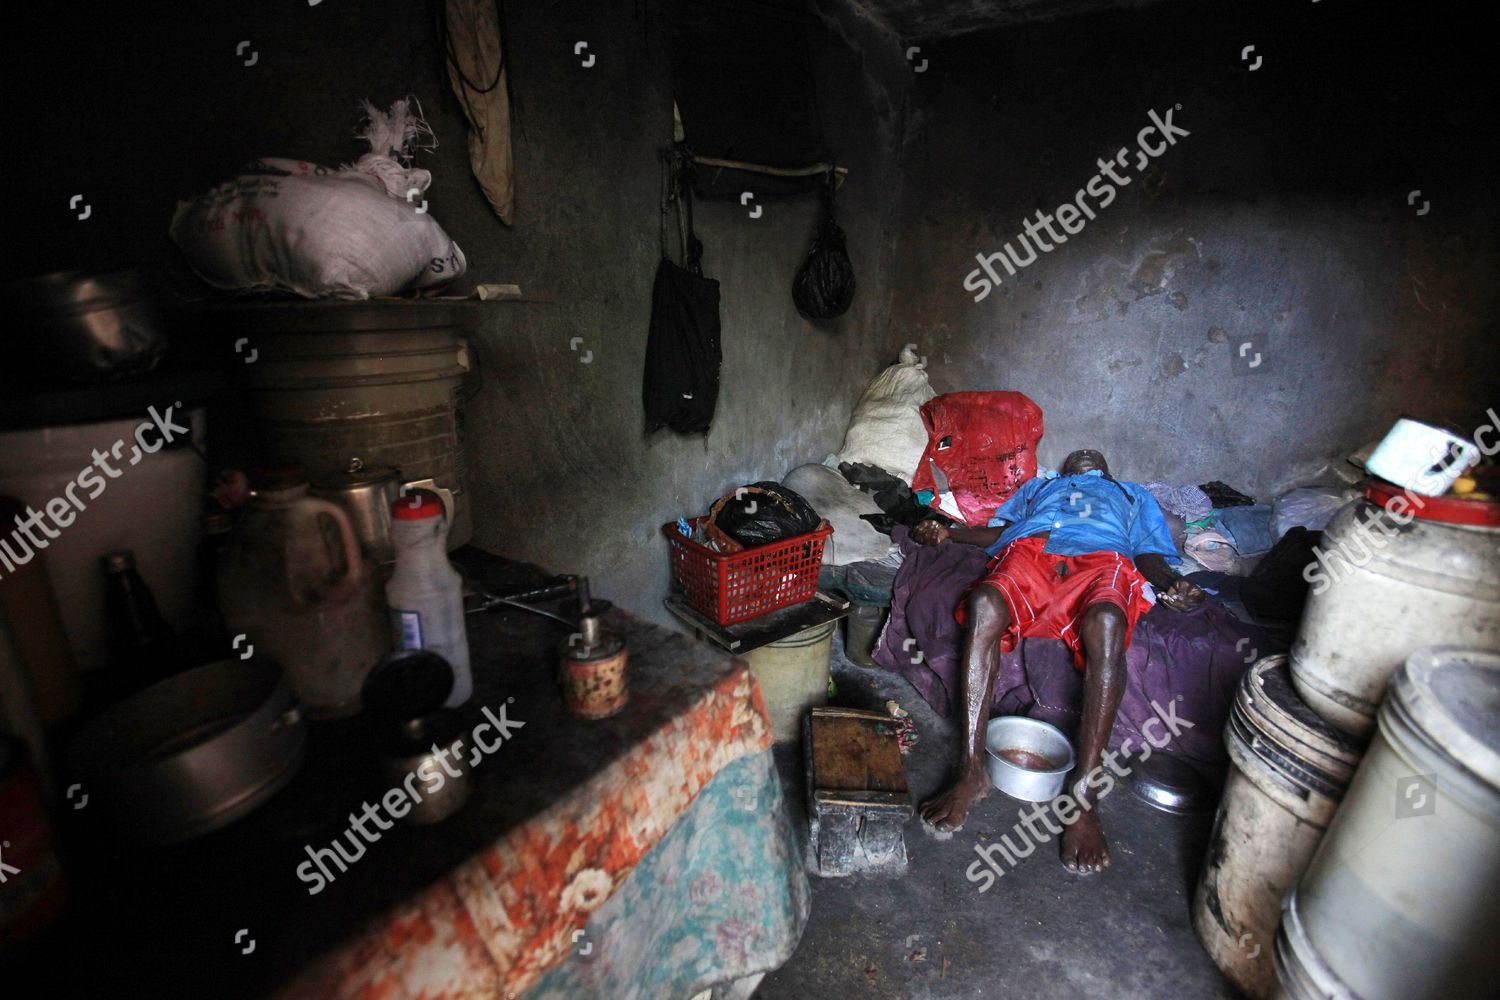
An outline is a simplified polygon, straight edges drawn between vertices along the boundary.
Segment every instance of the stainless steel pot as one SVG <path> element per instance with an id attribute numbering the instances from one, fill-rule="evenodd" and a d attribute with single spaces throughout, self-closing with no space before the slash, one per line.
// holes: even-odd
<path id="1" fill-rule="evenodd" d="M 470 764 L 465 752 L 465 740 L 455 734 L 462 729 L 460 718 L 453 710 L 439 710 L 422 717 L 410 720 L 399 727 L 400 737 L 382 762 L 383 775 L 392 788 L 406 787 L 409 775 L 416 774 L 422 782 L 417 786 L 419 797 L 404 817 L 405 821 L 417 825 L 429 825 L 439 823 L 455 813 L 467 802 L 472 790 Z"/>
<path id="2" fill-rule="evenodd" d="M 1035 802 L 1051 801 L 1061 793 L 1068 774 L 1074 766 L 1075 756 L 1071 743 L 1062 732 L 1050 724 L 1026 717 L 1011 716 L 991 720 L 986 729 L 987 771 L 993 787 L 1017 799 Z M 1028 755 L 1037 766 L 1027 767 L 1002 755 Z"/>
<path id="3" fill-rule="evenodd" d="M 454 497 L 452 491 L 439 486 L 431 479 L 403 482 L 400 471 L 394 468 L 365 468 L 363 461 L 356 456 L 343 474 L 314 482 L 311 492 L 315 495 L 339 504 L 349 513 L 355 531 L 367 553 L 378 564 L 387 564 L 395 560 L 391 539 L 391 505 L 409 489 L 426 489 L 438 494 L 442 501 L 450 526 L 454 515 Z"/>
<path id="4" fill-rule="evenodd" d="M 151 372 L 164 357 L 167 345 L 160 314 L 142 275 L 133 269 L 99 273 L 62 271 L 14 282 L 8 287 L 19 323 L 4 340 L 5 348 L 37 375 L 79 382 L 107 382 Z"/>
<path id="5" fill-rule="evenodd" d="M 119 826 L 146 843 L 166 844 L 189 840 L 226 825 L 250 813 L 287 784 L 305 758 L 306 725 L 280 669 L 265 662 L 225 660 L 198 667 L 151 686 L 112 707 L 88 724 L 69 749 L 69 758 L 77 779 Z"/>

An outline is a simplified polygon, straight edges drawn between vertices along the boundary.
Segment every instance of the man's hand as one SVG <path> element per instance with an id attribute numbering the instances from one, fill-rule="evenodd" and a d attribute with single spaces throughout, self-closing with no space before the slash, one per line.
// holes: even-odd
<path id="1" fill-rule="evenodd" d="M 1158 601 L 1170 610 L 1184 612 L 1195 610 L 1204 603 L 1206 596 L 1201 588 L 1184 578 L 1179 577 L 1173 581 L 1167 589 L 1158 593 Z"/>
<path id="2" fill-rule="evenodd" d="M 916 525 L 912 532 L 912 537 L 917 543 L 925 545 L 938 545 L 950 540 L 950 530 L 934 520 L 927 520 Z"/>

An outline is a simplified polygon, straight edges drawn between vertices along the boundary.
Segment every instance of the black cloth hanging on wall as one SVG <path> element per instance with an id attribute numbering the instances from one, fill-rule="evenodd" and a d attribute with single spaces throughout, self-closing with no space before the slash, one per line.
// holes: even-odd
<path id="1" fill-rule="evenodd" d="M 655 279 L 643 387 L 647 434 L 666 426 L 682 434 L 707 433 L 712 420 L 718 395 L 721 360 L 720 282 L 703 276 L 701 267 L 702 245 L 692 230 L 691 196 L 677 160 L 664 161 L 663 190 L 661 206 L 661 258 Z M 667 212 L 675 203 L 684 252 L 681 267 L 669 257 L 667 242 Z"/>

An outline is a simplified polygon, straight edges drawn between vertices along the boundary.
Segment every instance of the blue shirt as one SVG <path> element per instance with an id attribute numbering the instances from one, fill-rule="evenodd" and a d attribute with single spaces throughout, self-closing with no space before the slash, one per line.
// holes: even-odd
<path id="1" fill-rule="evenodd" d="M 1149 553 L 1161 554 L 1173 563 L 1180 561 L 1168 524 L 1156 500 L 1139 484 L 1106 479 L 1099 469 L 1065 477 L 1049 471 L 1026 482 L 994 513 L 989 526 L 1010 525 L 987 551 L 993 556 L 1014 540 L 1050 532 L 1044 551 L 1061 555 L 1079 555 L 1104 551 L 1116 552 L 1132 558 Z"/>

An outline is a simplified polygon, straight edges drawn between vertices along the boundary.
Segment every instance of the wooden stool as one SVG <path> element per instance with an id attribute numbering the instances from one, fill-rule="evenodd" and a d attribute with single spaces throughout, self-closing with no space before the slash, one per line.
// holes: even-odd
<path id="1" fill-rule="evenodd" d="M 804 720 L 804 749 L 810 825 L 806 863 L 809 871 L 820 876 L 845 876 L 856 872 L 903 873 L 908 863 L 902 828 L 914 813 L 895 729 L 895 719 L 877 712 L 829 707 L 812 709 Z"/>

